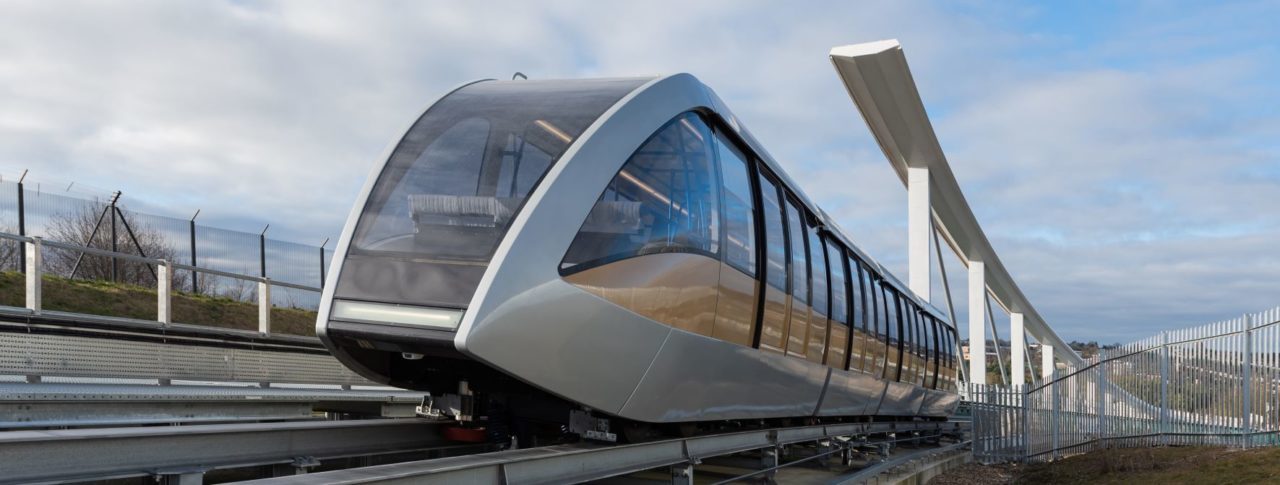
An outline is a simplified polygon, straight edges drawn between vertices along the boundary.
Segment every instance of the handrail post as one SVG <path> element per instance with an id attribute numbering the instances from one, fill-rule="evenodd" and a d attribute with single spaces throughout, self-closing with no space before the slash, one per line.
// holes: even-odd
<path id="1" fill-rule="evenodd" d="M 31 242 L 25 243 L 25 259 L 26 264 L 25 285 L 26 308 L 37 314 L 42 312 L 42 258 L 41 249 L 43 240 L 39 237 L 33 237 Z"/>
<path id="2" fill-rule="evenodd" d="M 259 328 L 259 333 L 264 336 L 270 335 L 270 327 L 271 293 L 269 279 L 263 278 L 258 284 Z"/>
<path id="3" fill-rule="evenodd" d="M 162 260 L 157 266 L 157 321 L 163 325 L 170 325 L 172 316 L 171 298 L 172 288 L 172 267 L 170 262 L 166 260 Z"/>

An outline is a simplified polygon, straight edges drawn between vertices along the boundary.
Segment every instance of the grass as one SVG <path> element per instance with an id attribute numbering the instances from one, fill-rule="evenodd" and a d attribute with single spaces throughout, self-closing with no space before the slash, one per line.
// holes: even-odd
<path id="1" fill-rule="evenodd" d="M 1280 482 L 1280 447 L 1245 450 L 1236 448 L 1206 447 L 1165 447 L 1104 450 L 1071 457 L 1052 463 L 1032 466 L 1018 476 L 1017 483 L 1070 484 L 1117 484 L 1140 483 L 1189 484 L 1247 484 Z"/>
<path id="2" fill-rule="evenodd" d="M 44 274 L 43 281 L 43 308 L 50 310 L 149 320 L 155 320 L 157 309 L 157 296 L 154 288 L 92 280 L 73 280 Z M 171 298 L 173 322 L 256 331 L 258 326 L 258 308 L 256 303 L 236 301 L 230 298 L 175 292 Z M 316 312 L 304 309 L 275 307 L 271 311 L 271 328 L 273 333 L 301 335 L 314 335 Z M 24 276 L 17 272 L 0 272 L 0 305 L 24 307 Z"/>
<path id="3" fill-rule="evenodd" d="M 967 465 L 931 480 L 930 485 L 987 484 L 1023 484 L 1046 485 L 1105 484 L 1263 484 L 1280 483 L 1280 447 L 1246 449 L 1217 447 L 1161 447 L 1152 448 L 1107 449 L 1074 456 L 1050 463 L 1026 465 L 999 465 L 993 466 Z"/>

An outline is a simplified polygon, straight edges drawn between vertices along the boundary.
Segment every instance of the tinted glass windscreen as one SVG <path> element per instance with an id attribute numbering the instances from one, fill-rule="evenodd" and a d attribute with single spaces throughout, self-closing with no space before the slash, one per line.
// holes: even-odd
<path id="1" fill-rule="evenodd" d="M 599 79 L 595 80 L 491 81 L 468 85 L 441 99 L 416 121 L 391 154 L 362 211 L 339 281 L 338 294 L 347 298 L 465 308 L 495 250 L 526 198 L 566 150 L 602 113 L 647 79 Z"/>
<path id="2" fill-rule="evenodd" d="M 387 252 L 446 259 L 487 261 L 524 199 L 553 163 L 600 114 L 644 80 L 583 80 L 575 81 L 524 81 L 484 82 L 467 86 L 444 98 L 419 119 L 397 147 L 376 184 L 359 223 L 353 246 L 358 251 Z"/>

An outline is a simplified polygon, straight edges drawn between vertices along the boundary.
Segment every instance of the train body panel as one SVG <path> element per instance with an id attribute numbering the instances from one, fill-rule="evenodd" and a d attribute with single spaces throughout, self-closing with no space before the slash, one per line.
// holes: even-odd
<path id="1" fill-rule="evenodd" d="M 339 359 L 371 380 L 444 393 L 461 381 L 484 382 L 475 388 L 494 392 L 516 383 L 605 414 L 642 422 L 665 423 L 775 418 L 948 415 L 955 407 L 953 352 L 955 333 L 938 311 L 918 299 L 858 249 L 796 186 L 710 90 L 690 75 L 652 79 L 490 82 L 463 86 L 428 109 L 377 168 L 343 234 L 324 295 L 317 331 Z M 900 337 L 930 341 L 898 351 Z M 893 311 L 875 300 L 889 293 Z M 521 96 L 538 98 L 533 107 L 521 105 Z M 911 371 L 940 364 L 938 372 Z"/>

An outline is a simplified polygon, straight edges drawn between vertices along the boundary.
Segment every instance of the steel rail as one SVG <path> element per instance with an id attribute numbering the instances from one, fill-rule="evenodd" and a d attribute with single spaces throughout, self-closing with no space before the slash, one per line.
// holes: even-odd
<path id="1" fill-rule="evenodd" d="M 939 433 L 934 435 L 908 438 L 894 439 L 865 442 L 852 442 L 843 444 L 830 451 L 822 452 L 817 454 L 748 473 L 712 483 L 711 485 L 724 485 L 789 467 L 805 463 L 846 451 L 848 449 L 855 447 L 863 447 L 877 445 L 897 443 L 922 439 L 940 438 L 943 434 Z"/>
<path id="2" fill-rule="evenodd" d="M 491 483 L 518 484 L 572 483 L 596 480 L 667 466 L 696 463 L 703 459 L 754 450 L 839 437 L 860 436 L 911 431 L 958 431 L 965 427 L 959 422 L 884 422 L 876 423 L 837 424 L 738 432 L 666 440 L 644 443 L 607 446 L 585 444 L 552 446 L 384 465 L 245 482 L 256 484 L 399 484 Z"/>
<path id="3" fill-rule="evenodd" d="M 125 477 L 199 474 L 212 469 L 294 463 L 312 463 L 320 459 L 393 453 L 442 447 L 454 444 L 443 438 L 440 422 L 422 419 L 372 419 L 363 420 L 114 428 L 0 432 L 0 483 L 61 482 Z"/>
<path id="4" fill-rule="evenodd" d="M 970 440 L 939 448 L 926 449 L 892 458 L 886 461 L 863 469 L 850 475 L 843 476 L 833 483 L 845 484 L 864 483 L 873 477 L 913 460 L 932 455 L 954 451 L 970 445 Z"/>

